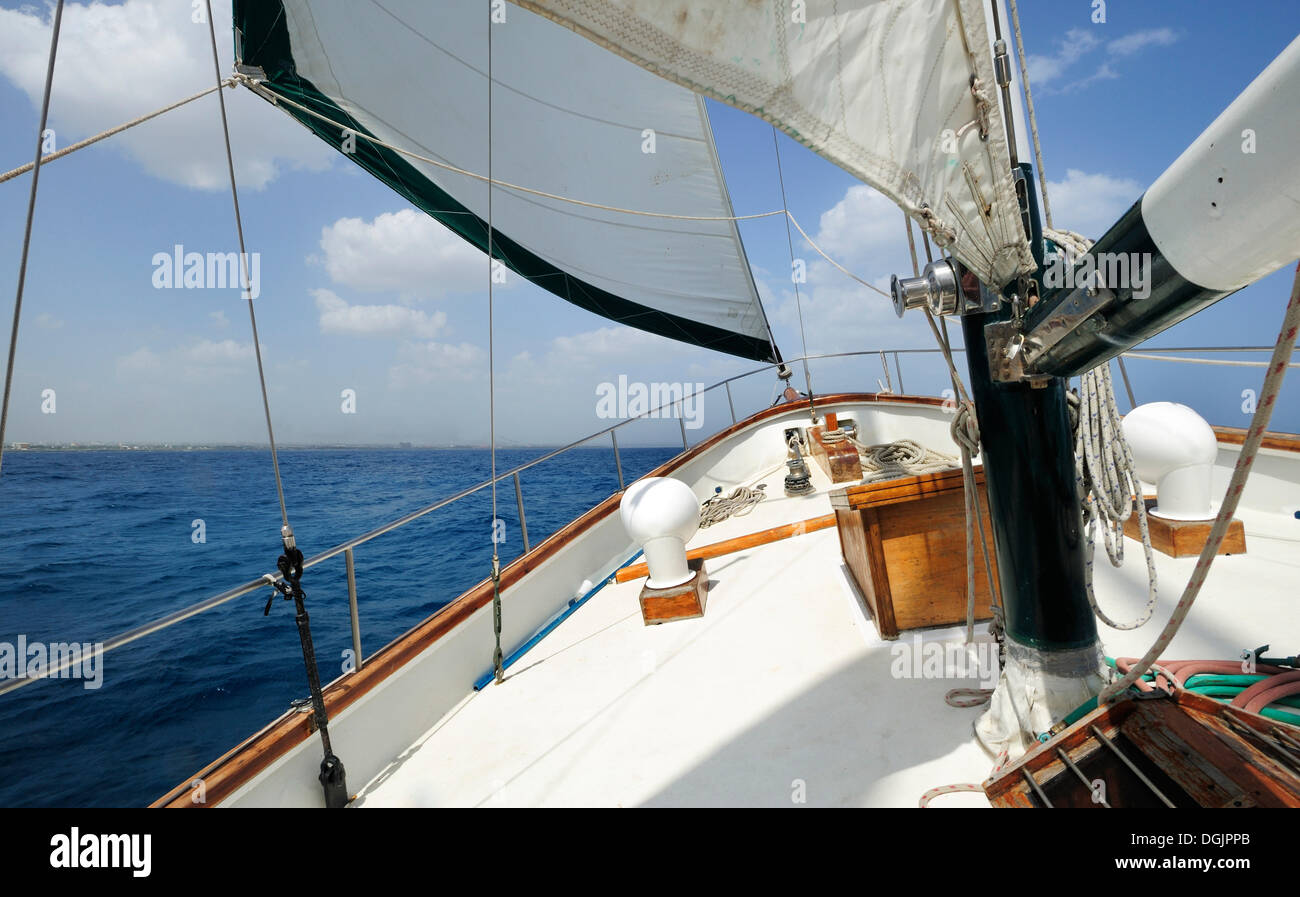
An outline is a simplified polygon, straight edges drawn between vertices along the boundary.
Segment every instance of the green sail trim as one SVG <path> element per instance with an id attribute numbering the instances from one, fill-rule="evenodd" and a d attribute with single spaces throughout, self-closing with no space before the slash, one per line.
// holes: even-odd
<path id="1" fill-rule="evenodd" d="M 560 298 L 597 315 L 657 335 L 755 361 L 773 363 L 780 361 L 771 342 L 650 308 L 596 287 L 558 268 L 494 228 L 492 242 L 497 258 L 509 269 Z M 375 136 L 295 70 L 283 3 L 252 0 L 236 0 L 232 8 L 237 62 L 262 69 L 266 77 L 262 86 L 352 130 L 359 135 Z M 485 253 L 488 245 L 488 224 L 415 169 L 401 154 L 364 139 L 355 139 L 355 151 L 343 152 L 344 135 L 312 115 L 286 105 L 280 108 L 415 206 Z"/>

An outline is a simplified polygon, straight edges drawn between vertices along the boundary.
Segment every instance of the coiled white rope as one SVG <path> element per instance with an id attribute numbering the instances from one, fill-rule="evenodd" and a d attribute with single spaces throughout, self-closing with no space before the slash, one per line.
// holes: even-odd
<path id="1" fill-rule="evenodd" d="M 750 513 L 758 503 L 766 498 L 765 483 L 753 488 L 742 486 L 736 488 L 728 495 L 724 496 L 720 494 L 706 500 L 701 506 L 699 528 L 703 529 L 734 516 L 744 516 Z"/>
<path id="2" fill-rule="evenodd" d="M 862 482 L 867 483 L 952 469 L 958 464 L 958 458 L 928 448 L 910 439 L 875 445 L 866 445 L 850 435 L 846 439 L 857 448 L 860 456 L 864 475 Z"/>
<path id="3" fill-rule="evenodd" d="M 1133 630 L 1150 621 L 1157 601 L 1157 579 L 1144 499 L 1131 450 L 1124 436 L 1109 366 L 1107 361 L 1080 376 L 1080 395 L 1071 401 L 1077 429 L 1075 452 L 1076 481 L 1083 512 L 1087 520 L 1085 538 L 1085 586 L 1087 600 L 1095 615 L 1108 626 L 1117 630 Z M 1096 535 L 1100 528 L 1107 556 L 1113 568 L 1122 566 L 1124 557 L 1124 524 L 1131 517 L 1135 506 L 1148 574 L 1148 595 L 1146 604 L 1136 620 L 1130 623 L 1117 623 L 1099 607 L 1095 594 L 1093 578 Z M 1072 256 L 1085 255 L 1092 247 L 1092 241 L 1073 231 L 1048 229 L 1044 233 Z"/>
<path id="4" fill-rule="evenodd" d="M 989 703 L 993 690 L 989 689 L 955 688 L 948 691 L 945 695 L 945 703 L 952 707 L 964 709 L 983 706 Z"/>
<path id="5" fill-rule="evenodd" d="M 1157 598 L 1157 579 L 1145 505 L 1132 454 L 1122 429 L 1122 419 L 1116 403 L 1108 361 L 1082 375 L 1075 458 L 1076 480 L 1087 521 L 1085 541 L 1085 581 L 1087 598 L 1094 613 L 1106 625 L 1118 630 L 1136 629 L 1148 622 L 1154 611 Z M 1106 552 L 1112 566 L 1122 567 L 1124 556 L 1124 524 L 1131 516 L 1135 507 L 1148 573 L 1149 590 L 1146 605 L 1133 623 L 1117 623 L 1101 609 L 1096 599 L 1093 582 L 1096 530 L 1100 527 Z"/>

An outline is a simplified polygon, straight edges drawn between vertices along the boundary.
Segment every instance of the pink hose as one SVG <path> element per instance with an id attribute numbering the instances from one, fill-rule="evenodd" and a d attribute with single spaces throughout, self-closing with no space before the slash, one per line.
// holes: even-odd
<path id="1" fill-rule="evenodd" d="M 1300 693 L 1300 671 L 1291 671 L 1262 680 L 1246 689 L 1233 699 L 1232 706 L 1255 712 L 1278 698 L 1291 694 Z M 1298 686 L 1294 691 L 1286 691 L 1288 685 Z M 1278 693 L 1270 699 L 1268 695 Z"/>
<path id="2" fill-rule="evenodd" d="M 1248 704 L 1245 709 L 1254 713 L 1258 713 L 1264 708 L 1286 697 L 1300 695 L 1300 682 L 1290 682 L 1278 686 L 1263 693 Z"/>
<path id="3" fill-rule="evenodd" d="M 1185 682 L 1193 676 L 1203 674 L 1232 675 L 1244 675 L 1241 661 L 1188 660 L 1160 661 L 1156 664 L 1168 672 L 1174 679 L 1173 686 L 1177 688 L 1185 688 Z M 1167 691 L 1169 684 L 1164 676 L 1158 675 L 1154 684 L 1140 679 L 1134 683 L 1141 691 L 1148 692 L 1158 687 Z M 1268 675 L 1271 677 L 1288 674 L 1293 671 L 1272 665 L 1260 664 L 1255 667 L 1255 673 Z M 1122 673 L 1127 673 L 1138 662 L 1137 658 L 1126 657 L 1115 659 L 1117 669 Z M 1274 678 L 1261 681 L 1251 688 L 1278 684 Z M 1248 693 L 1244 690 L 1239 699 Z"/>

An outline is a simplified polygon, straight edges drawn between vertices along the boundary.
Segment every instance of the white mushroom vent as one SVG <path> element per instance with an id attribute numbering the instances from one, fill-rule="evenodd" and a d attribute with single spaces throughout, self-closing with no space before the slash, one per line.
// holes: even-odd
<path id="1" fill-rule="evenodd" d="M 627 489 L 620 502 L 620 516 L 629 537 L 642 546 L 649 571 L 647 585 L 651 588 L 666 588 L 686 582 L 693 574 L 687 563 L 685 544 L 699 529 L 699 503 L 693 491 L 684 482 L 668 477 L 653 477 L 639 480 Z"/>
<path id="2" fill-rule="evenodd" d="M 1211 501 L 1211 477 L 1218 450 L 1217 438 L 1212 428 L 1200 415 L 1185 405 L 1168 402 L 1141 404 L 1123 418 L 1123 432 L 1132 452 L 1137 474 L 1143 481 L 1157 485 L 1157 505 L 1150 513 L 1163 518 L 1177 520 L 1205 520 L 1215 516 Z"/>

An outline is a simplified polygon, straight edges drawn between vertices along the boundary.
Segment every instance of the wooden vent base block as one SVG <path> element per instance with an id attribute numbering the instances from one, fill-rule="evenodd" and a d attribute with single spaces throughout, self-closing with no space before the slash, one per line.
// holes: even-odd
<path id="1" fill-rule="evenodd" d="M 703 559 L 690 559 L 687 564 L 693 573 L 692 578 L 677 586 L 661 589 L 644 586 L 640 594 L 640 605 L 644 624 L 648 626 L 679 620 L 696 618 L 704 616 L 708 584 L 708 578 Z"/>
<path id="2" fill-rule="evenodd" d="M 1156 517 L 1148 513 L 1148 531 L 1153 549 L 1172 557 L 1198 556 L 1208 540 L 1214 520 L 1184 521 Z M 1227 533 L 1218 550 L 1217 554 L 1241 554 L 1246 552 L 1244 526 L 1240 520 L 1234 518 L 1231 522 Z M 1141 536 L 1136 512 L 1124 524 L 1124 535 L 1140 542 Z M 1155 504 L 1155 497 L 1148 496 L 1145 500 L 1149 512 Z"/>

